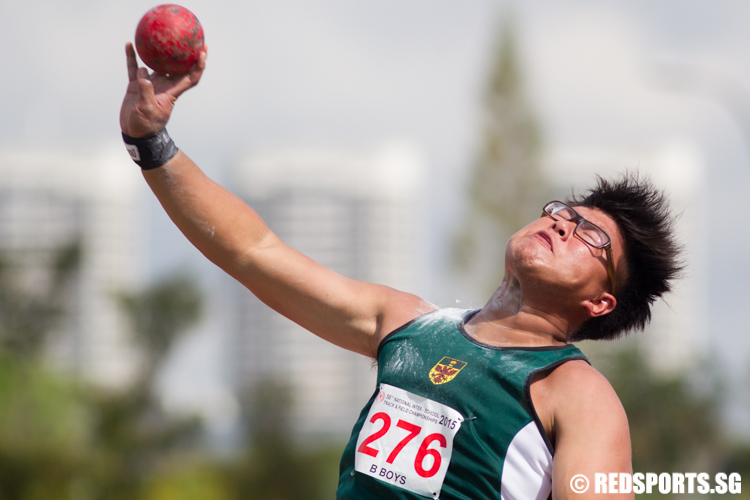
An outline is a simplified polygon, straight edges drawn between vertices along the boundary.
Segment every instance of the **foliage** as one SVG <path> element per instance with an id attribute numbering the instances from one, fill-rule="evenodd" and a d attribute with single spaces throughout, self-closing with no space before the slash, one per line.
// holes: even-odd
<path id="1" fill-rule="evenodd" d="M 463 272 L 470 276 L 478 291 L 486 297 L 497 287 L 504 275 L 504 249 L 508 236 L 540 215 L 548 190 L 541 172 L 540 161 L 541 143 L 538 125 L 525 94 L 512 25 L 508 22 L 504 27 L 493 63 L 484 101 L 484 126 L 480 150 L 471 175 L 469 190 L 469 212 L 454 248 L 455 261 Z"/>
<path id="2" fill-rule="evenodd" d="M 199 462 L 194 464 L 190 463 L 186 464 L 181 463 L 170 465 L 161 469 L 148 480 L 141 496 L 142 500 L 231 500 L 228 483 L 222 470 L 214 465 Z"/>
<path id="3" fill-rule="evenodd" d="M 134 339 L 143 352 L 143 365 L 139 375 L 131 386 L 119 392 L 89 389 L 87 396 L 95 417 L 90 428 L 96 445 L 94 463 L 90 470 L 90 488 L 93 498 L 111 500 L 139 498 L 151 477 L 153 471 L 172 451 L 198 442 L 201 434 L 201 421 L 196 417 L 178 418 L 165 413 L 153 392 L 154 381 L 160 365 L 179 336 L 200 317 L 201 297 L 194 283 L 184 276 L 174 276 L 138 292 L 121 293 L 118 298 L 133 327 Z"/>
<path id="4" fill-rule="evenodd" d="M 715 460 L 720 444 L 718 405 L 720 392 L 716 390 L 700 392 L 690 384 L 686 376 L 681 374 L 663 375 L 655 373 L 647 363 L 637 346 L 630 346 L 613 351 L 597 363 L 616 391 L 627 413 L 630 426 L 634 469 L 645 471 L 674 471 L 691 470 Z M 711 378 L 710 373 L 704 371 L 700 374 L 715 388 L 719 383 Z"/>
<path id="5" fill-rule="evenodd" d="M 246 412 L 249 432 L 245 449 L 237 459 L 224 462 L 215 459 L 203 447 L 201 421 L 195 416 L 178 417 L 165 413 L 153 391 L 155 375 L 180 336 L 201 317 L 201 294 L 193 282 L 184 276 L 171 276 L 143 290 L 118 293 L 115 298 L 130 321 L 134 341 L 143 353 L 141 370 L 131 385 L 112 391 L 46 368 L 43 363 L 44 344 L 63 323 L 82 258 L 81 247 L 76 242 L 47 254 L 28 252 L 22 266 L 17 255 L 0 254 L 0 498 L 4 500 L 234 500 L 250 498 L 311 500 L 329 498 L 335 488 L 339 446 L 300 450 L 290 437 L 289 412 L 292 403 L 287 386 L 273 382 L 262 382 L 254 392 L 255 412 Z"/>
<path id="6" fill-rule="evenodd" d="M 120 304 L 130 320 L 135 340 L 144 356 L 144 365 L 141 372 L 141 384 L 150 385 L 157 369 L 175 342 L 184 331 L 198 320 L 201 314 L 201 295 L 194 283 L 187 276 L 177 275 L 169 277 L 147 289 L 137 292 L 123 292 L 118 295 Z"/>
<path id="7" fill-rule="evenodd" d="M 247 451 L 235 467 L 230 469 L 228 478 L 233 486 L 234 496 L 237 500 L 247 498 L 262 498 L 272 500 L 321 500 L 331 498 L 336 486 L 338 465 L 341 447 L 333 445 L 303 449 L 293 440 L 289 418 L 292 403 L 291 390 L 288 385 L 277 379 L 260 380 L 244 399 L 243 412 L 246 430 Z"/>
<path id="8" fill-rule="evenodd" d="M 49 252 L 33 251 L 0 254 L 0 498 L 6 500 L 83 499 L 133 499 L 142 497 L 156 466 L 168 457 L 170 452 L 195 442 L 200 434 L 200 421 L 194 417 L 176 418 L 164 413 L 151 390 L 158 367 L 180 334 L 198 319 L 200 312 L 200 293 L 191 281 L 183 277 L 170 278 L 140 292 L 121 294 L 119 298 L 134 327 L 134 338 L 144 353 L 144 369 L 131 386 L 117 391 L 108 391 L 46 368 L 42 361 L 46 341 L 63 323 L 82 258 L 80 242 L 76 242 Z"/>
<path id="9" fill-rule="evenodd" d="M 709 364 L 692 366 L 690 372 L 666 375 L 655 372 L 646 361 L 637 344 L 605 352 L 595 351 L 589 356 L 593 363 L 608 379 L 617 393 L 628 416 L 632 446 L 634 471 L 655 472 L 738 472 L 744 475 L 750 474 L 750 445 L 732 439 L 724 433 L 720 411 L 723 395 L 720 380 Z"/>
<path id="10" fill-rule="evenodd" d="M 44 369 L 37 364 L 3 352 L 0 356 L 0 498 L 11 500 L 42 499 L 68 499 L 69 484 L 85 466 L 90 445 L 87 426 L 89 414 L 75 385 Z"/>
<path id="11" fill-rule="evenodd" d="M 236 467 L 231 470 L 228 476 L 233 492 L 232 498 L 238 500 L 248 498 L 262 498 L 270 500 L 322 500 L 332 498 L 336 487 L 338 464 L 342 447 L 332 445 L 307 451 L 285 447 L 263 447 L 253 448 Z"/>
<path id="12" fill-rule="evenodd" d="M 26 252 L 26 255 L 6 253 L 0 255 L 0 344 L 5 351 L 27 358 L 38 354 L 50 334 L 64 316 L 67 293 L 78 270 L 81 259 L 81 246 L 78 240 L 51 251 L 51 255 L 40 254 L 35 256 L 33 252 Z M 23 262 L 29 260 L 29 255 L 45 262 Z"/>

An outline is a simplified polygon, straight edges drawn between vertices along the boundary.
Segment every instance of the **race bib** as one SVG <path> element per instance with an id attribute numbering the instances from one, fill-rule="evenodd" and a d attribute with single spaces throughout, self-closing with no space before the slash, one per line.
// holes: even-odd
<path id="1" fill-rule="evenodd" d="M 422 496 L 438 498 L 451 459 L 453 440 L 461 425 L 463 418 L 459 412 L 447 406 L 387 384 L 381 384 L 379 393 L 373 403 L 358 437 L 355 456 L 355 470 Z"/>

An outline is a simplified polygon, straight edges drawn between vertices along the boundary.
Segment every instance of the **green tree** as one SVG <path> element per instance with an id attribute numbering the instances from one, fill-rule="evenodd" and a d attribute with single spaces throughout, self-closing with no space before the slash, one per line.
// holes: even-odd
<path id="1" fill-rule="evenodd" d="M 27 359 L 37 357 L 41 352 L 49 336 L 60 323 L 64 316 L 67 305 L 68 293 L 79 269 L 81 260 L 81 242 L 76 240 L 48 252 L 23 252 L 27 258 L 21 259 L 21 252 L 0 252 L 0 344 L 5 352 Z M 23 265 L 21 261 L 29 260 L 29 255 L 37 258 Z"/>
<path id="2" fill-rule="evenodd" d="M 750 444 L 726 433 L 721 413 L 722 404 L 727 395 L 717 371 L 710 362 L 691 366 L 690 371 L 666 375 L 655 372 L 647 362 L 637 342 L 632 342 L 621 348 L 605 350 L 591 344 L 587 345 L 587 354 L 593 363 L 608 379 L 617 393 L 628 416 L 631 437 L 634 472 L 674 472 L 697 471 L 712 474 L 719 472 L 727 473 L 738 472 L 744 477 L 750 474 Z"/>
<path id="3" fill-rule="evenodd" d="M 201 314 L 202 302 L 200 291 L 191 279 L 183 275 L 177 275 L 167 278 L 144 290 L 137 292 L 122 293 L 118 296 L 120 304 L 130 320 L 133 335 L 143 354 L 144 361 L 140 376 L 142 384 L 150 385 L 159 367 L 174 344 L 185 331 L 199 320 Z"/>
<path id="4" fill-rule="evenodd" d="M 0 355 L 0 497 L 4 500 L 23 500 L 42 499 L 46 500 L 69 499 L 71 486 L 86 465 L 91 443 L 88 430 L 89 414 L 75 384 L 43 368 L 40 364 L 3 351 Z"/>
<path id="5" fill-rule="evenodd" d="M 130 320 L 134 339 L 143 353 L 142 368 L 132 385 L 117 391 L 107 390 L 45 368 L 43 352 L 49 337 L 62 326 L 69 309 L 82 257 L 81 245 L 76 242 L 50 251 L 34 250 L 0 254 L 0 498 L 4 500 L 79 500 L 118 499 L 126 500 L 172 498 L 211 500 L 226 499 L 224 477 L 216 468 L 189 460 L 183 463 L 171 452 L 189 447 L 197 451 L 201 430 L 200 421 L 194 417 L 177 418 L 164 413 L 153 391 L 154 380 L 169 351 L 184 332 L 200 318 L 201 294 L 193 281 L 183 276 L 173 276 L 140 291 L 119 294 L 117 298 Z"/>
<path id="6" fill-rule="evenodd" d="M 174 417 L 165 413 L 153 391 L 155 378 L 167 354 L 186 329 L 200 319 L 201 295 L 196 285 L 185 276 L 174 276 L 138 292 L 121 293 L 117 298 L 130 320 L 134 338 L 143 354 L 142 368 L 133 385 L 118 392 L 92 389 L 88 392 L 94 415 L 92 430 L 96 447 L 87 478 L 87 487 L 92 499 L 122 500 L 139 498 L 154 480 L 154 474 L 160 463 L 167 459 L 170 451 L 197 444 L 201 435 L 201 423 L 197 417 Z"/>
<path id="7" fill-rule="evenodd" d="M 655 372 L 647 363 L 638 346 L 629 346 L 592 356 L 592 361 L 605 375 L 617 393 L 627 413 L 630 427 L 634 470 L 667 472 L 698 470 L 702 467 L 717 466 L 722 453 L 723 445 L 719 411 L 722 391 L 717 377 L 704 367 L 694 367 L 692 376 L 703 380 L 710 387 L 700 390 L 692 384 L 686 374 L 663 375 Z"/>
<path id="8" fill-rule="evenodd" d="M 49 251 L 0 252 L 0 498 L 9 500 L 44 499 L 67 499 L 70 485 L 85 462 L 89 443 L 87 428 L 87 409 L 75 384 L 45 368 L 42 363 L 42 354 L 47 341 L 64 319 L 70 288 L 74 285 L 81 260 L 81 245 L 77 240 Z"/>
<path id="9" fill-rule="evenodd" d="M 271 378 L 259 381 L 243 398 L 243 415 L 246 432 L 246 452 L 238 464 L 229 471 L 229 480 L 232 485 L 233 500 L 249 498 L 261 498 L 269 500 L 322 500 L 331 498 L 337 483 L 337 472 L 341 446 L 337 443 L 326 446 L 304 448 L 295 443 L 292 436 L 290 414 L 293 402 L 291 388 L 280 380 Z"/>
<path id="10" fill-rule="evenodd" d="M 484 100 L 483 129 L 481 146 L 471 174 L 469 189 L 469 212 L 454 249 L 455 261 L 463 272 L 469 276 L 479 292 L 486 296 L 496 288 L 504 274 L 504 248 L 508 237 L 515 231 L 540 215 L 548 190 L 541 172 L 540 161 L 541 144 L 539 128 L 525 92 L 512 24 L 509 20 L 504 25 L 492 64 Z"/>

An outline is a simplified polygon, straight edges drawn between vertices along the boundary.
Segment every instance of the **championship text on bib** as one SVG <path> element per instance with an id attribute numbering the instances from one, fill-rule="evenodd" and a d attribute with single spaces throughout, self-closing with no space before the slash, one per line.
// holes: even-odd
<path id="1" fill-rule="evenodd" d="M 451 459 L 453 440 L 464 419 L 459 412 L 447 406 L 387 384 L 381 384 L 380 391 L 372 405 L 357 440 L 355 459 L 355 470 L 422 496 L 438 498 Z"/>

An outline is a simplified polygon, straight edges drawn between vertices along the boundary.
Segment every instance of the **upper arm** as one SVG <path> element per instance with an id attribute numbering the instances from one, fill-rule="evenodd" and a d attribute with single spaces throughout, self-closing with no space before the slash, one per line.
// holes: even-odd
<path id="1" fill-rule="evenodd" d="M 342 347 L 368 356 L 375 357 L 379 343 L 389 332 L 411 320 L 437 308 L 417 296 L 382 285 L 355 280 L 338 274 L 288 246 L 275 235 L 271 235 L 264 244 L 247 251 L 238 264 L 235 277 L 267 305 L 320 337 Z"/>
<path id="2" fill-rule="evenodd" d="M 609 498 L 603 492 L 596 494 L 596 473 L 632 473 L 630 436 L 627 417 L 618 397 L 607 380 L 593 368 L 583 362 L 568 362 L 554 371 L 549 384 L 555 389 L 552 398 L 555 444 L 555 452 L 553 464 L 552 495 L 555 500 L 573 498 L 577 500 Z M 588 479 L 589 488 L 584 494 L 572 491 L 571 480 L 580 473 Z M 608 494 L 613 498 L 633 498 L 633 492 L 626 494 Z"/>
<path id="3" fill-rule="evenodd" d="M 209 259 L 244 285 L 261 300 L 281 314 L 328 341 L 355 352 L 374 357 L 381 339 L 389 332 L 414 318 L 436 308 L 415 296 L 388 287 L 346 278 L 323 266 L 290 247 L 274 234 L 256 212 L 243 201 L 205 175 L 181 150 L 169 163 L 157 169 L 144 171 L 144 176 L 165 210 L 184 235 Z"/>

